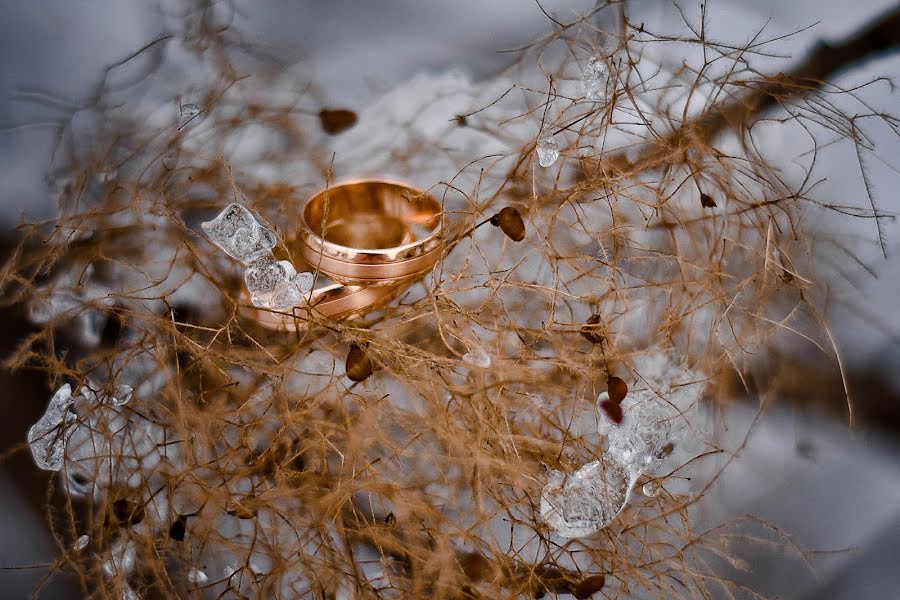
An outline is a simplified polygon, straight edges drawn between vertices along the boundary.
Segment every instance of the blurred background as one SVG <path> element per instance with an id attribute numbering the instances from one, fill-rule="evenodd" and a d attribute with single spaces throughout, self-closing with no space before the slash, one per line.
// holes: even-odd
<path id="1" fill-rule="evenodd" d="M 876 244 L 859 246 L 864 264 L 845 264 L 848 277 L 830 282 L 835 300 L 829 315 L 857 406 L 857 428 L 848 430 L 842 382 L 834 360 L 801 350 L 787 351 L 778 360 L 789 361 L 795 376 L 776 383 L 779 401 L 754 425 L 746 449 L 702 506 L 701 517 L 709 526 L 749 512 L 791 533 L 797 543 L 816 551 L 817 577 L 778 554 L 760 554 L 746 580 L 762 594 L 788 598 L 853 599 L 900 598 L 900 574 L 894 566 L 900 549 L 900 319 L 895 300 L 900 292 L 899 223 L 885 221 L 888 260 Z M 418 73 L 460 68 L 474 79 L 488 77 L 510 63 L 510 55 L 497 51 L 519 46 L 548 31 L 551 24 L 535 2 L 528 0 L 454 0 L 446 2 L 391 0 L 372 2 L 296 0 L 236 1 L 234 21 L 250 45 L 287 63 L 301 62 L 319 84 L 323 102 L 355 109 Z M 56 200 L 45 179 L 56 134 L 52 103 L 29 101 L 25 93 L 42 89 L 75 105 L 90 99 L 106 67 L 166 32 L 175 10 L 164 0 L 4 0 L 0 7 L 0 246 L 5 257 L 15 243 L 17 222 L 53 217 Z M 0 445 L 6 453 L 0 467 L 0 526 L 5 543 L 0 546 L 0 597 L 25 599 L 47 571 L 39 567 L 59 554 L 45 521 L 50 475 L 35 468 L 28 452 L 21 449 L 28 428 L 44 410 L 50 392 L 39 373 L 4 373 L 0 376 L 6 396 L 0 426 Z M 769 36 L 803 30 L 778 47 L 799 60 L 818 40 L 836 41 L 895 5 L 895 0 L 713 0 L 708 2 L 709 30 L 716 39 L 743 42 L 764 26 Z M 819 198 L 836 201 L 863 193 L 862 179 L 851 147 L 827 154 L 829 178 L 817 189 Z M 888 164 L 869 164 L 871 182 L 883 212 L 893 214 L 900 210 L 900 175 Z M 842 74 L 836 83 L 847 88 L 882 75 L 900 84 L 900 52 Z M 630 18 L 661 31 L 677 21 L 667 0 L 629 0 Z M 30 328 L 20 309 L 4 310 L 0 350 L 5 357 Z M 900 115 L 900 94 L 886 81 L 859 92 L 873 109 Z M 753 424 L 758 400 L 747 398 L 731 406 L 734 440 L 740 440 Z M 899 136 L 887 126 L 867 131 L 881 154 L 888 158 L 900 156 Z M 542 8 L 563 20 L 593 5 L 590 1 L 542 0 Z M 39 593 L 41 598 L 78 598 L 82 594 L 72 582 L 59 575 Z M 874 240 L 870 224 L 834 222 L 831 227 Z M 792 61 L 773 61 L 776 72 Z"/>

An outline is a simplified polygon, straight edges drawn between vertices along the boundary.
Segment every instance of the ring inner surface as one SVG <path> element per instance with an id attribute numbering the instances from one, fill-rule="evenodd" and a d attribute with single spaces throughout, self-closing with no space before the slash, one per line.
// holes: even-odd
<path id="1" fill-rule="evenodd" d="M 399 184 L 381 181 L 363 181 L 338 185 L 321 192 L 311 199 L 304 208 L 304 221 L 312 233 L 332 243 L 352 248 L 372 250 L 396 247 L 415 240 L 413 229 L 433 229 L 439 222 L 440 205 L 430 195 Z"/>
<path id="2" fill-rule="evenodd" d="M 369 212 L 358 212 L 339 219 L 333 219 L 329 218 L 324 233 L 324 239 L 332 243 L 353 248 L 368 249 L 388 248 L 402 245 L 410 242 L 415 239 L 408 226 L 400 219 L 383 213 Z"/>

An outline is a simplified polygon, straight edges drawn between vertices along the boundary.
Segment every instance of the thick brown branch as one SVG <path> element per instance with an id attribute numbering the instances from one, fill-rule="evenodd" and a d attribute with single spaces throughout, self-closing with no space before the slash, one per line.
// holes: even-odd
<path id="1" fill-rule="evenodd" d="M 726 128 L 741 128 L 769 110 L 791 100 L 818 90 L 827 79 L 867 61 L 900 49 L 900 4 L 872 21 L 836 46 L 821 41 L 803 62 L 790 71 L 771 76 L 761 85 L 735 99 L 726 100 L 712 106 L 700 116 L 688 123 L 671 135 L 657 141 L 631 162 L 624 153 L 615 154 L 603 160 L 599 166 L 600 171 L 609 174 L 622 174 L 652 169 L 672 162 L 680 154 L 677 150 L 692 142 L 709 143 Z"/>

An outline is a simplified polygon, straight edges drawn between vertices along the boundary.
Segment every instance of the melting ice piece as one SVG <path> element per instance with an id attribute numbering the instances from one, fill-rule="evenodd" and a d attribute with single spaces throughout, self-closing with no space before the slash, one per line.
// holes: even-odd
<path id="1" fill-rule="evenodd" d="M 248 265 L 261 257 L 268 255 L 276 243 L 275 233 L 260 223 L 249 209 L 239 204 L 230 204 L 216 217 L 212 220 L 201 224 L 202 229 L 213 242 L 230 256 Z"/>
<path id="2" fill-rule="evenodd" d="M 89 541 L 89 535 L 81 535 L 76 541 L 73 547 L 75 551 L 79 551 L 83 549 L 88 545 Z"/>
<path id="3" fill-rule="evenodd" d="M 251 300 L 255 306 L 279 310 L 283 310 L 299 304 L 312 288 L 313 282 L 313 273 L 305 272 L 297 273 L 291 263 L 287 261 L 275 261 L 265 257 L 257 260 L 245 271 L 245 281 L 251 296 Z"/>
<path id="4" fill-rule="evenodd" d="M 27 437 L 33 457 L 38 467 L 45 470 L 58 471 L 62 469 L 66 442 L 71 432 L 68 426 L 76 419 L 76 415 L 71 409 L 74 402 L 71 391 L 71 386 L 67 383 L 57 390 L 51 399 L 44 415 L 29 429 Z"/>
<path id="5" fill-rule="evenodd" d="M 120 595 L 121 600 L 141 600 L 140 597 L 126 581 L 121 584 Z"/>
<path id="6" fill-rule="evenodd" d="M 559 157 L 560 154 L 558 145 L 552 135 L 547 135 L 540 138 L 538 142 L 536 151 L 538 156 L 538 161 L 541 167 L 549 167 L 554 164 Z"/>
<path id="7" fill-rule="evenodd" d="M 684 438 L 688 432 L 690 424 L 689 419 L 693 412 L 682 413 L 676 406 L 658 397 L 651 392 L 642 393 L 638 392 L 631 395 L 622 402 L 623 418 L 621 425 L 612 424 L 605 414 L 601 415 L 600 434 L 606 435 L 608 443 L 607 452 L 618 460 L 636 475 L 642 473 L 655 464 L 663 461 Z"/>
<path id="8" fill-rule="evenodd" d="M 110 557 L 103 562 L 102 569 L 107 578 L 112 578 L 118 576 L 126 577 L 134 571 L 136 560 L 136 548 L 135 543 L 131 540 L 124 541 L 121 537 L 112 543 L 110 550 Z"/>
<path id="9" fill-rule="evenodd" d="M 114 406 L 121 406 L 126 404 L 131 400 L 133 392 L 133 386 L 126 384 L 121 384 L 116 387 L 115 395 L 111 399 Z"/>
<path id="10" fill-rule="evenodd" d="M 582 76 L 582 90 L 586 99 L 597 102 L 606 100 L 606 90 L 608 78 L 608 71 L 606 63 L 603 58 L 597 56 L 593 56 L 588 59 L 587 65 L 583 71 Z"/>
<path id="11" fill-rule="evenodd" d="M 645 496 L 650 497 L 655 497 L 659 494 L 660 490 L 660 484 L 655 480 L 651 480 L 642 485 L 642 492 Z"/>
<path id="12" fill-rule="evenodd" d="M 463 355 L 462 359 L 465 363 L 479 368 L 486 369 L 491 366 L 491 357 L 481 348 L 474 345 L 471 350 Z"/>
<path id="13" fill-rule="evenodd" d="M 188 582 L 192 584 L 202 586 L 208 582 L 208 577 L 205 572 L 202 571 L 195 568 L 191 568 L 188 573 L 186 577 Z"/>
<path id="14" fill-rule="evenodd" d="M 190 118 L 195 116 L 201 112 L 200 106 L 192 103 L 188 103 L 180 106 L 180 113 L 182 117 Z"/>
<path id="15" fill-rule="evenodd" d="M 626 467 L 608 455 L 602 460 L 589 463 L 570 474 L 552 470 L 542 492 L 540 504 L 540 517 L 558 534 L 567 538 L 572 538 L 588 536 L 608 526 L 623 509 L 635 480 Z"/>
<path id="16" fill-rule="evenodd" d="M 262 257 L 251 263 L 245 272 L 245 282 L 254 305 L 261 307 L 267 307 L 270 299 L 279 284 L 290 283 L 296 273 L 291 263 L 287 261 L 275 261 L 267 257 Z"/>

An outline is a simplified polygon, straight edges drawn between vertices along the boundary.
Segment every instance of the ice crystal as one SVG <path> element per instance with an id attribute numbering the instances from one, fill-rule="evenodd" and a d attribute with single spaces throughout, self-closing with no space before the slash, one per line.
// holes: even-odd
<path id="1" fill-rule="evenodd" d="M 95 285 L 83 283 L 80 279 L 90 280 L 94 270 L 92 266 L 88 265 L 81 276 L 67 272 L 52 283 L 38 289 L 28 306 L 29 318 L 33 323 L 40 325 L 61 317 L 71 320 L 79 342 L 88 347 L 94 347 L 100 342 L 103 329 L 107 320 L 104 314 L 91 306 L 92 302 L 99 307 L 112 305 L 113 301 L 104 290 Z"/>
<path id="2" fill-rule="evenodd" d="M 262 257 L 250 264 L 244 275 L 246 286 L 251 295 L 252 302 L 257 306 L 267 306 L 268 301 L 278 285 L 289 282 L 297 273 L 289 261 L 275 261 L 266 257 Z"/>
<path id="3" fill-rule="evenodd" d="M 592 56 L 588 61 L 587 65 L 584 69 L 582 75 L 582 90 L 586 99 L 595 102 L 604 101 L 606 98 L 606 92 L 608 77 L 608 69 L 605 60 L 598 56 Z"/>
<path id="4" fill-rule="evenodd" d="M 645 496 L 650 497 L 655 497 L 659 494 L 660 490 L 660 484 L 655 480 L 651 480 L 642 485 L 642 492 Z"/>
<path id="5" fill-rule="evenodd" d="M 584 537 L 597 532 L 611 523 L 624 507 L 635 479 L 625 466 L 610 456 L 602 460 L 589 463 L 570 474 L 552 470 L 541 494 L 540 513 L 543 520 L 558 534 L 567 538 Z"/>
<path id="6" fill-rule="evenodd" d="M 613 455 L 632 472 L 641 473 L 653 465 L 664 460 L 687 433 L 689 426 L 688 417 L 675 406 L 651 393 L 635 393 L 620 404 L 623 410 L 623 419 L 620 425 L 607 422 L 601 426 L 601 432 L 607 436 L 608 446 L 607 452 Z"/>
<path id="7" fill-rule="evenodd" d="M 133 386 L 126 384 L 121 384 L 117 386 L 114 396 L 111 399 L 114 406 L 121 406 L 126 404 L 131 400 L 133 392 Z"/>
<path id="8" fill-rule="evenodd" d="M 136 561 L 136 547 L 133 541 L 130 540 L 124 541 L 120 538 L 113 543 L 110 550 L 110 557 L 102 564 L 103 572 L 109 579 L 118 576 L 127 577 L 134 570 Z"/>
<path id="9" fill-rule="evenodd" d="M 141 600 L 140 596 L 135 592 L 127 582 L 122 582 L 121 586 L 120 595 L 121 600 Z"/>
<path id="10" fill-rule="evenodd" d="M 28 431 L 27 437 L 34 460 L 41 469 L 53 471 L 58 471 L 62 469 L 66 443 L 71 431 L 68 426 L 75 420 L 76 415 L 71 409 L 74 402 L 71 391 L 71 386 L 67 382 L 52 397 L 44 414 Z"/>
<path id="11" fill-rule="evenodd" d="M 230 256 L 248 265 L 260 258 L 269 254 L 276 243 L 275 233 L 258 221 L 250 210 L 239 204 L 230 204 L 216 217 L 212 220 L 201 224 L 202 229 L 213 242 Z"/>
<path id="12" fill-rule="evenodd" d="M 208 577 L 204 571 L 193 568 L 188 571 L 186 578 L 188 582 L 192 584 L 202 586 L 208 582 Z"/>
<path id="13" fill-rule="evenodd" d="M 192 103 L 188 103 L 180 106 L 180 113 L 182 117 L 190 118 L 197 115 L 202 111 L 198 105 Z"/>
<path id="14" fill-rule="evenodd" d="M 268 258 L 260 258 L 250 265 L 245 274 L 245 281 L 251 296 L 251 300 L 255 306 L 279 310 L 283 310 L 299 304 L 305 295 L 312 289 L 313 281 L 313 273 L 305 272 L 297 273 L 291 263 L 287 261 L 275 261 Z"/>
<path id="15" fill-rule="evenodd" d="M 75 551 L 79 551 L 83 549 L 88 545 L 89 541 L 89 535 L 81 535 L 76 541 L 73 547 Z"/>
<path id="16" fill-rule="evenodd" d="M 541 167 L 549 167 L 555 163 L 559 157 L 560 154 L 558 145 L 552 135 L 547 135 L 540 138 L 537 144 L 537 149 L 538 161 Z"/>
<path id="17" fill-rule="evenodd" d="M 474 346 L 470 351 L 463 355 L 462 360 L 467 364 L 484 369 L 491 367 L 491 357 L 484 349 Z"/>

